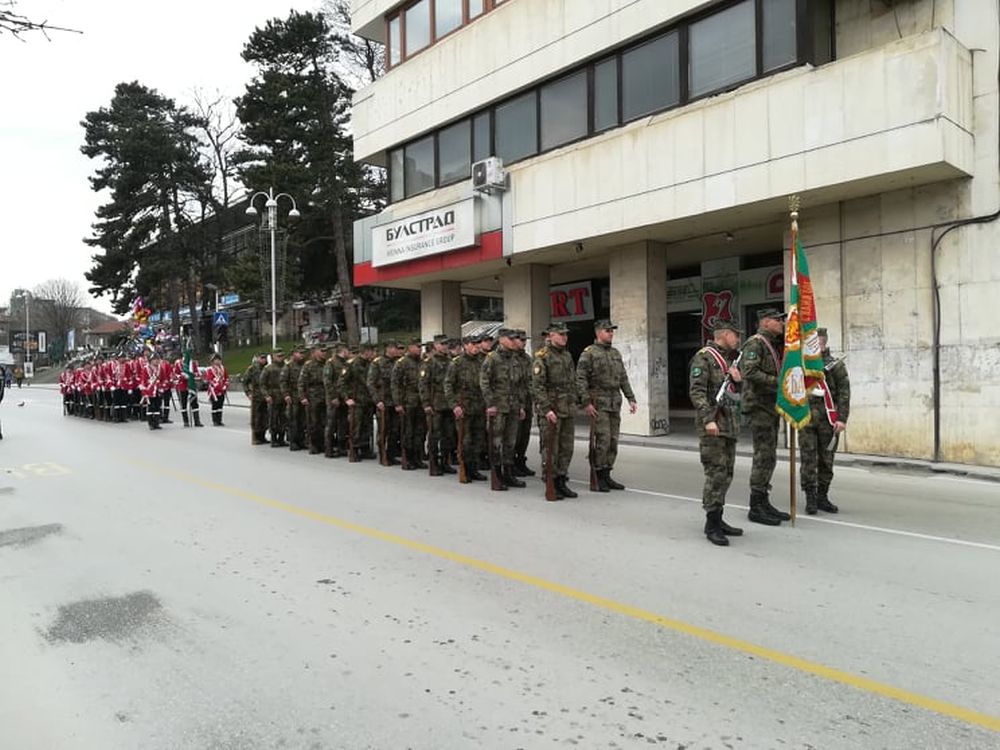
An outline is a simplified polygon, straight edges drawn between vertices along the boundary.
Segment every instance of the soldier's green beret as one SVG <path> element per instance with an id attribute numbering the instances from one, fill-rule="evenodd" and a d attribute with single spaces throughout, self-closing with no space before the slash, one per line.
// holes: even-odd
<path id="1" fill-rule="evenodd" d="M 618 328 L 618 326 L 614 324 L 608 319 L 600 319 L 595 321 L 594 328 L 596 330 L 614 330 Z"/>
<path id="2" fill-rule="evenodd" d="M 557 322 L 552 324 L 546 329 L 545 329 L 544 333 L 557 333 L 564 334 L 569 332 L 568 326 L 565 323 Z"/>
<path id="3" fill-rule="evenodd" d="M 513 335 L 513 331 L 508 328 L 500 328 L 496 333 L 497 338 L 511 337 Z"/>
<path id="4" fill-rule="evenodd" d="M 448 335 L 442 334 L 437 334 L 433 336 L 433 343 L 446 343 L 449 339 Z"/>
<path id="5" fill-rule="evenodd" d="M 716 319 L 711 328 L 713 333 L 722 330 L 729 330 L 738 333 L 742 333 L 739 323 L 735 320 L 728 320 Z"/>
<path id="6" fill-rule="evenodd" d="M 786 313 L 776 308 L 767 308 L 759 311 L 757 314 L 758 322 L 767 319 L 775 319 L 782 320 L 786 317 Z"/>

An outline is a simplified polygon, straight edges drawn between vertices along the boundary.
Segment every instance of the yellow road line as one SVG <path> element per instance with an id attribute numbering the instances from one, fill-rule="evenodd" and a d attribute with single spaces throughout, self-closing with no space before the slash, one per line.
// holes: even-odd
<path id="1" fill-rule="evenodd" d="M 122 456 L 123 460 L 145 469 L 231 496 L 405 548 L 426 554 L 544 590 L 609 611 L 719 645 L 834 682 L 885 697 L 1000 733 L 1000 718 L 811 661 L 761 646 L 646 610 L 482 560 L 369 527 L 192 475 L 172 470 L 127 456 Z"/>

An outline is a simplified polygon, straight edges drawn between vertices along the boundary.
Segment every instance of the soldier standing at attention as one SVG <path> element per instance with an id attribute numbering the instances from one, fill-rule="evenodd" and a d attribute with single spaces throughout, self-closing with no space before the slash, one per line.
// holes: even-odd
<path id="1" fill-rule="evenodd" d="M 486 356 L 480 375 L 480 385 L 487 410 L 487 417 L 493 420 L 492 438 L 495 459 L 498 465 L 493 467 L 501 476 L 504 487 L 524 488 L 526 484 L 513 474 L 515 446 L 519 424 L 525 417 L 523 401 L 528 385 L 529 374 L 523 367 L 516 353 L 515 332 L 505 328 L 498 332 L 500 347 Z"/>
<path id="2" fill-rule="evenodd" d="M 783 354 L 784 313 L 772 307 L 758 312 L 758 331 L 745 342 L 740 367 L 744 381 L 743 412 L 750 420 L 753 452 L 750 486 L 750 508 L 747 518 L 752 522 L 773 526 L 790 519 L 790 515 L 772 506 L 769 499 L 770 484 L 777 461 L 776 455 L 780 418 L 776 410 L 778 380 Z"/>
<path id="3" fill-rule="evenodd" d="M 407 459 L 402 465 L 403 470 L 412 470 L 428 468 L 421 460 L 421 447 L 423 442 L 425 419 L 420 400 L 419 387 L 419 373 L 421 366 L 421 340 L 415 337 L 408 341 L 406 353 L 394 365 L 391 383 L 392 398 L 401 421 L 401 448 Z"/>
<path id="4" fill-rule="evenodd" d="M 373 360 L 367 374 L 367 386 L 377 412 L 380 432 L 385 430 L 386 465 L 394 465 L 398 463 L 396 459 L 399 455 L 399 416 L 396 412 L 391 387 L 392 373 L 395 363 L 402 354 L 398 341 L 386 341 L 384 348 L 384 353 Z M 377 437 L 381 441 L 381 433 Z"/>
<path id="5" fill-rule="evenodd" d="M 299 375 L 297 395 L 305 416 L 306 434 L 306 442 L 311 456 L 323 452 L 323 437 L 326 421 L 326 402 L 323 375 L 325 356 L 324 345 L 316 343 L 312 346 L 309 360 L 305 362 Z"/>
<path id="6" fill-rule="evenodd" d="M 825 385 L 815 387 L 809 394 L 811 422 L 799 430 L 801 457 L 801 486 L 807 497 L 806 512 L 812 516 L 819 510 L 830 513 L 837 513 L 840 509 L 829 500 L 828 494 L 833 478 L 833 467 L 836 448 L 835 436 L 839 436 L 845 429 L 850 410 L 850 383 L 847 369 L 843 359 L 835 359 L 829 351 L 827 330 L 821 327 L 817 331 L 823 359 L 826 381 Z"/>
<path id="7" fill-rule="evenodd" d="M 287 446 L 285 439 L 285 412 L 286 406 L 281 392 L 280 379 L 285 363 L 283 350 L 275 349 L 271 355 L 271 361 L 262 372 L 259 383 L 259 390 L 268 408 L 268 426 L 270 434 L 271 448 L 277 448 Z"/>
<path id="8" fill-rule="evenodd" d="M 450 361 L 448 350 L 449 337 L 439 334 L 434 337 L 432 352 L 422 365 L 420 372 L 419 387 L 421 402 L 430 427 L 428 452 L 436 459 L 430 462 L 434 476 L 457 473 L 449 463 L 449 458 L 454 446 L 452 438 L 454 423 L 454 417 L 445 394 L 444 381 Z"/>
<path id="9" fill-rule="evenodd" d="M 354 409 L 352 439 L 356 460 L 369 459 L 374 457 L 371 448 L 374 407 L 367 384 L 368 372 L 375 355 L 375 348 L 373 344 L 362 344 L 355 355 L 348 361 L 341 378 L 341 400 L 349 410 Z"/>
<path id="10" fill-rule="evenodd" d="M 573 452 L 575 435 L 574 417 L 577 400 L 576 374 L 572 356 L 566 348 L 568 337 L 568 329 L 564 323 L 554 323 L 547 329 L 548 343 L 535 356 L 532 369 L 532 391 L 540 425 L 544 426 L 539 433 L 543 451 L 545 471 L 553 473 L 557 499 L 578 497 L 577 493 L 567 487 L 568 471 Z M 548 440 L 553 442 L 551 465 L 548 465 Z"/>
<path id="11" fill-rule="evenodd" d="M 266 443 L 265 433 L 266 427 L 266 403 L 259 391 L 259 379 L 267 360 L 266 353 L 258 353 L 243 374 L 241 379 L 244 392 L 250 402 L 251 430 L 251 445 L 258 445 Z"/>
<path id="12" fill-rule="evenodd" d="M 290 451 L 298 451 L 304 449 L 304 409 L 298 397 L 298 384 L 305 357 L 305 351 L 300 347 L 296 347 L 292 353 L 291 361 L 287 363 L 281 372 L 280 383 L 282 397 L 286 405 L 287 432 Z"/>
<path id="13" fill-rule="evenodd" d="M 446 398 L 456 421 L 463 424 L 463 438 L 462 449 L 467 479 L 471 481 L 483 481 L 487 480 L 478 470 L 486 434 L 485 425 L 485 407 L 480 386 L 479 378 L 482 365 L 479 355 L 479 336 L 467 336 L 462 339 L 463 347 L 462 354 L 452 359 L 445 376 L 444 389 Z"/>
<path id="14" fill-rule="evenodd" d="M 338 433 L 339 419 L 339 412 L 342 407 L 339 391 L 339 382 L 340 374 L 346 363 L 345 359 L 339 355 L 340 342 L 336 341 L 328 346 L 326 362 L 323 369 L 323 380 L 326 403 L 326 422 L 324 430 L 324 455 L 328 458 L 337 458 L 343 454 L 340 448 L 340 440 L 343 436 Z"/>
<path id="15" fill-rule="evenodd" d="M 620 414 L 623 393 L 629 404 L 631 414 L 637 411 L 637 403 L 620 352 L 612 346 L 614 333 L 617 328 L 610 320 L 604 319 L 595 322 L 595 343 L 587 347 L 581 355 L 577 365 L 577 391 L 589 417 L 596 420 L 595 431 L 595 454 L 593 458 L 600 492 L 626 489 L 623 485 L 613 479 L 611 475 L 617 456 L 620 430 Z"/>
<path id="16" fill-rule="evenodd" d="M 525 418 L 519 422 L 517 439 L 515 445 L 515 462 L 513 470 L 514 475 L 520 477 L 535 476 L 535 472 L 527 466 L 526 455 L 531 433 L 531 423 L 533 412 L 533 397 L 531 385 L 532 356 L 525 351 L 527 336 L 526 330 L 516 328 L 514 335 L 515 351 L 523 369 L 527 374 L 527 389 L 524 395 L 524 404 Z"/>
<path id="17" fill-rule="evenodd" d="M 741 371 L 733 364 L 739 343 L 739 333 L 736 322 L 719 320 L 714 327 L 713 340 L 696 353 L 691 362 L 689 374 L 689 395 L 696 412 L 695 420 L 699 436 L 699 452 L 705 476 L 703 494 L 703 505 L 706 515 L 704 531 L 709 541 L 718 546 L 728 546 L 728 536 L 742 536 L 742 530 L 728 525 L 723 519 L 725 497 L 733 479 L 739 424 L 739 406 L 737 390 L 742 379 Z M 717 395 L 725 382 L 726 388 L 721 402 L 717 401 Z"/>

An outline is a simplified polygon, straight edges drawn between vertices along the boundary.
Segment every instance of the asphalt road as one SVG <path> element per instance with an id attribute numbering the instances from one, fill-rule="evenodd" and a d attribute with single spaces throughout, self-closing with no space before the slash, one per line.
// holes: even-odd
<path id="1" fill-rule="evenodd" d="M 774 529 L 745 523 L 747 461 L 740 459 L 727 519 L 748 531 L 726 550 L 710 546 L 701 534 L 700 467 L 695 453 L 625 446 L 615 475 L 636 489 L 607 495 L 590 494 L 579 480 L 580 499 L 545 504 L 540 482 L 504 493 L 411 472 L 249 445 L 246 410 L 232 409 L 223 428 L 147 430 L 140 424 L 113 425 L 63 418 L 56 393 L 37 388 L 10 391 L 0 409 L 0 665 L 0 748 L 617 748 L 1000 748 L 1000 484 L 948 477 L 842 467 L 832 496 L 844 512 Z M 585 479 L 585 446 L 578 443 L 573 479 Z M 784 467 L 777 474 L 778 498 L 787 497 Z"/>

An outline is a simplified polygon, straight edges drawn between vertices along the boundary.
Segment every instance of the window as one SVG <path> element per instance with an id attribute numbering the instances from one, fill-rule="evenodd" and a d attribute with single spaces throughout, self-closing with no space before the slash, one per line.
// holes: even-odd
<path id="1" fill-rule="evenodd" d="M 485 0 L 468 0 L 468 17 L 470 20 L 479 16 L 484 12 L 484 4 Z"/>
<path id="2" fill-rule="evenodd" d="M 599 63 L 594 66 L 594 98 L 593 107 L 595 132 L 605 130 L 618 125 L 618 71 L 617 58 L 612 58 Z"/>
<path id="3" fill-rule="evenodd" d="M 489 111 L 476 115 L 473 120 L 473 161 L 477 162 L 485 159 L 492 155 L 491 129 L 490 116 Z"/>
<path id="4" fill-rule="evenodd" d="M 505 164 L 509 164 L 537 153 L 537 99 L 536 92 L 532 91 L 495 108 L 495 137 L 496 155 L 502 159 Z"/>
<path id="5" fill-rule="evenodd" d="M 394 202 L 404 199 L 406 194 L 405 191 L 404 154 L 403 149 L 397 149 L 390 152 L 389 161 L 390 194 L 390 201 Z"/>
<path id="6" fill-rule="evenodd" d="M 833 60 L 835 51 L 834 42 L 834 15 L 833 0 L 814 0 L 810 3 L 809 12 L 811 17 L 812 33 L 812 48 L 811 62 L 816 65 L 821 65 Z"/>
<path id="7" fill-rule="evenodd" d="M 754 0 L 745 1 L 692 24 L 689 29 L 689 90 L 692 97 L 720 89 L 728 85 L 753 77 L 756 71 L 756 42 Z"/>
<path id="8" fill-rule="evenodd" d="M 797 57 L 796 18 L 796 0 L 762 0 L 762 20 L 763 70 L 767 72 L 795 62 Z"/>
<path id="9" fill-rule="evenodd" d="M 434 152 L 434 139 L 433 135 L 405 146 L 405 194 L 409 196 L 432 189 L 435 185 Z"/>
<path id="10" fill-rule="evenodd" d="M 389 21 L 389 65 L 397 65 L 401 60 L 401 22 L 398 15 Z"/>
<path id="11" fill-rule="evenodd" d="M 463 15 L 463 0 L 435 0 L 435 34 L 436 38 L 441 38 L 462 25 Z"/>
<path id="12" fill-rule="evenodd" d="M 628 121 L 679 103 L 680 99 L 679 72 L 679 46 L 678 33 L 674 31 L 652 40 L 623 53 L 621 59 L 622 70 L 621 74 L 622 86 L 621 98 L 623 119 Z"/>
<path id="13" fill-rule="evenodd" d="M 587 135 L 588 129 L 587 100 L 587 75 L 585 70 L 574 74 L 542 87 L 540 93 L 541 149 L 547 150 L 581 138 Z"/>
<path id="14" fill-rule="evenodd" d="M 405 22 L 405 50 L 407 58 L 430 44 L 430 0 L 420 0 L 417 4 L 409 8 L 404 12 Z"/>
<path id="15" fill-rule="evenodd" d="M 471 177 L 471 133 L 469 120 L 464 120 L 440 131 L 438 138 L 438 166 L 439 184 L 443 185 Z"/>

